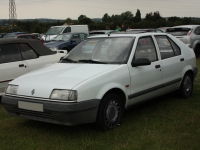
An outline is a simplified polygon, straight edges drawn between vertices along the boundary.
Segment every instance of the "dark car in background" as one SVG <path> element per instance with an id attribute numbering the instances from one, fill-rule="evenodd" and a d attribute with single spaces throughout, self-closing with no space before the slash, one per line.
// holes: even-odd
<path id="1" fill-rule="evenodd" d="M 70 52 L 73 48 L 84 40 L 88 35 L 85 33 L 65 33 L 61 34 L 57 36 L 51 41 L 47 43 L 44 43 L 45 46 L 54 51 L 61 50 L 67 50 L 65 51 Z"/>
<path id="2" fill-rule="evenodd" d="M 2 38 L 8 33 L 0 33 L 0 38 Z"/>

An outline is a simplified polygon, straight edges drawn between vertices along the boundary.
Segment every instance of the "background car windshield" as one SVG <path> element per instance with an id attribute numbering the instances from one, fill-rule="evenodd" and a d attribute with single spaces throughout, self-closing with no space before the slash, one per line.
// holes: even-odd
<path id="1" fill-rule="evenodd" d="M 57 36 L 52 40 L 57 41 L 67 41 L 71 38 L 72 34 L 61 34 Z"/>
<path id="2" fill-rule="evenodd" d="M 46 34 L 53 35 L 60 34 L 61 32 L 65 27 L 53 27 L 49 29 Z"/>
<path id="3" fill-rule="evenodd" d="M 116 37 L 110 38 L 112 37 L 107 37 L 105 38 L 98 38 L 88 39 L 84 41 L 80 44 L 67 55 L 65 59 L 67 58 L 68 59 L 79 62 L 79 61 L 82 62 L 81 60 L 92 60 L 97 62 L 114 63 L 126 63 L 128 59 L 134 38 L 132 37 Z"/>

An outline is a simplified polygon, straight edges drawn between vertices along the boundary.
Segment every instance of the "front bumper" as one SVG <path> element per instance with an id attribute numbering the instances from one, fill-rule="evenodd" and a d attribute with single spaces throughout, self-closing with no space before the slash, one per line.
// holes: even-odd
<path id="1" fill-rule="evenodd" d="M 34 120 L 58 124 L 69 125 L 73 125 L 87 123 L 91 123 L 96 121 L 96 119 L 98 108 L 100 101 L 99 99 L 88 100 L 83 102 L 69 103 L 48 101 L 41 100 L 21 97 L 17 97 L 5 95 L 3 96 L 2 97 L 2 104 L 5 108 L 7 112 L 11 115 Z M 37 104 L 42 104 L 43 108 L 43 112 L 30 110 L 26 109 L 20 109 L 18 105 L 19 101 L 22 102 L 27 102 Z"/>

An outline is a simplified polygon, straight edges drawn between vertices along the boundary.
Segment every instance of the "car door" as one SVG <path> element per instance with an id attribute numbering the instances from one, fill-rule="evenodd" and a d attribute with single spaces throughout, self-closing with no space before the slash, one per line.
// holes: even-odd
<path id="1" fill-rule="evenodd" d="M 27 63 L 23 60 L 22 59 L 20 52 L 16 44 L 4 44 L 0 45 L 0 95 L 2 95 L 8 83 L 17 77 L 18 77 L 28 72 L 28 67 Z"/>
<path id="2" fill-rule="evenodd" d="M 21 52 L 23 58 L 28 65 L 28 70 L 30 71 L 34 71 L 32 70 L 38 69 L 46 65 L 48 63 L 44 61 L 43 57 L 39 56 L 28 44 L 25 43 L 21 44 L 23 43 L 19 44 L 18 45 L 18 46 Z"/>
<path id="3" fill-rule="evenodd" d="M 150 65 L 133 67 L 130 63 L 129 66 L 131 82 L 131 93 L 129 96 L 129 104 L 132 104 L 142 100 L 147 99 L 159 94 L 157 92 L 158 88 L 157 87 L 161 84 L 162 74 L 161 62 L 158 58 L 158 53 L 155 47 L 154 41 L 153 40 L 151 36 L 144 36 L 146 37 L 141 37 L 138 39 L 136 49 L 134 54 L 133 61 L 137 59 L 138 58 L 145 58 L 149 59 L 151 63 Z"/>
<path id="4" fill-rule="evenodd" d="M 71 41 L 71 47 L 70 45 L 71 49 L 72 49 L 81 42 L 81 40 L 79 36 L 79 34 L 73 34 Z"/>
<path id="5" fill-rule="evenodd" d="M 155 40 L 156 38 L 158 48 L 160 53 L 161 58 L 162 70 L 162 84 L 164 85 L 163 87 L 167 93 L 168 90 L 172 90 L 178 88 L 182 79 L 182 72 L 185 65 L 185 59 L 183 55 L 181 54 L 181 50 L 177 44 L 169 37 L 166 35 L 155 35 Z"/>

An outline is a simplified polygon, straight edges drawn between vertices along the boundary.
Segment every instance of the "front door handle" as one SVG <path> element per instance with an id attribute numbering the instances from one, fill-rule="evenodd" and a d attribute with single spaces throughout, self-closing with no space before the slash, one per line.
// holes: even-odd
<path id="1" fill-rule="evenodd" d="M 160 65 L 156 65 L 155 68 L 157 69 L 161 67 Z"/>
<path id="2" fill-rule="evenodd" d="M 184 61 L 184 58 L 181 58 L 180 60 L 181 62 Z"/>
<path id="3" fill-rule="evenodd" d="M 24 67 L 24 64 L 20 64 L 19 67 Z"/>

